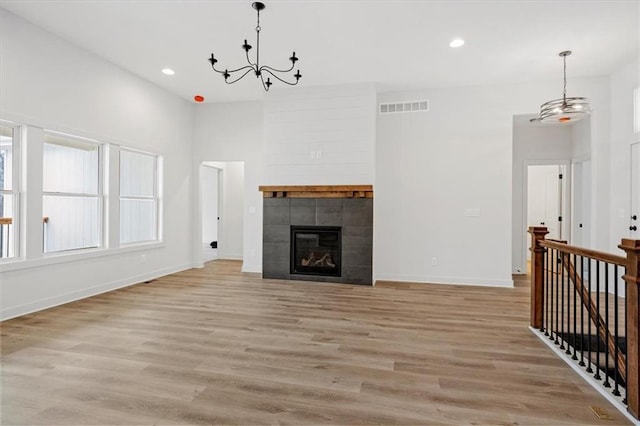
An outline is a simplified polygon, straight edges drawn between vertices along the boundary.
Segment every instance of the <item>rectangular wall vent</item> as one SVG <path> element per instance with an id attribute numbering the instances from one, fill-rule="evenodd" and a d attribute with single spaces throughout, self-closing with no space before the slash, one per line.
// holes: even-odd
<path id="1" fill-rule="evenodd" d="M 391 103 L 386 103 L 380 104 L 379 109 L 379 114 L 396 113 L 403 113 L 412 112 L 429 111 L 429 104 L 428 100 L 417 100 L 419 101 L 414 101 Z"/>

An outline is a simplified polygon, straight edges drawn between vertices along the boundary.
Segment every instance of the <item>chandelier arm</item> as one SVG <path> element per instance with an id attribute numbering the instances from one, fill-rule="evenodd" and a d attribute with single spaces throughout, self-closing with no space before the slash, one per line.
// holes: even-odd
<path id="1" fill-rule="evenodd" d="M 248 65 L 244 66 L 234 70 L 228 70 L 227 72 L 231 74 L 232 73 L 238 72 L 244 70 L 248 68 L 251 70 L 255 71 L 255 67 L 252 65 Z M 221 73 L 224 74 L 224 72 Z"/>
<path id="2" fill-rule="evenodd" d="M 246 56 L 247 62 L 254 68 L 254 72 L 257 68 L 257 63 L 255 63 L 251 62 L 249 56 L 248 51 L 246 51 Z"/>
<path id="3" fill-rule="evenodd" d="M 250 72 L 253 70 L 253 67 L 252 67 L 247 66 L 242 68 L 250 68 L 250 69 L 246 71 L 238 78 L 232 81 L 228 81 L 226 78 L 225 81 L 228 84 L 232 84 L 240 80 Z"/>
<path id="4" fill-rule="evenodd" d="M 293 86 L 298 84 L 299 80 L 295 80 L 297 81 L 294 83 L 289 82 L 279 77 L 268 69 L 264 69 L 263 71 L 270 74 L 272 76 L 278 80 L 286 84 Z"/>
<path id="5" fill-rule="evenodd" d="M 268 92 L 269 90 L 269 85 L 266 85 L 262 73 L 260 73 L 260 76 L 261 82 L 265 91 Z"/>
<path id="6" fill-rule="evenodd" d="M 266 70 L 268 70 L 274 72 L 279 72 L 284 73 L 292 71 L 295 65 L 295 63 L 292 63 L 291 67 L 287 70 L 285 70 L 275 69 L 275 68 L 264 65 L 260 67 L 259 71 Z"/>

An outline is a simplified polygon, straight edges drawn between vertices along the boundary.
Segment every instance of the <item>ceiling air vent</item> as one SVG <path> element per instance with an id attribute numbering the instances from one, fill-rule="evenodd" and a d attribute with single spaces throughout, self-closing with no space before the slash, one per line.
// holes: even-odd
<path id="1" fill-rule="evenodd" d="M 394 103 L 386 103 L 380 104 L 379 112 L 382 114 L 393 113 L 403 113 L 412 112 L 429 111 L 429 102 L 426 100 L 417 100 L 419 101 L 414 101 Z"/>

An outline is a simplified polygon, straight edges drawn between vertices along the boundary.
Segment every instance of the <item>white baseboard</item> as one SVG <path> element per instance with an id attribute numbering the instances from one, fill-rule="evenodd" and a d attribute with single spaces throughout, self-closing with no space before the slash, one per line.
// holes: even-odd
<path id="1" fill-rule="evenodd" d="M 262 273 L 262 264 L 251 264 L 244 262 L 243 263 L 242 267 L 241 272 L 254 273 Z"/>
<path id="2" fill-rule="evenodd" d="M 583 378 L 586 382 L 603 396 L 619 411 L 636 426 L 640 426 L 640 421 L 636 419 L 628 412 L 627 408 L 622 402 L 625 396 L 624 389 L 620 389 L 622 394 L 620 397 L 614 396 L 611 392 L 611 388 L 605 388 L 603 385 L 603 380 L 596 380 L 593 375 L 586 372 L 584 368 L 579 365 L 579 361 L 573 360 L 566 356 L 565 352 L 562 350 L 551 340 L 540 331 L 530 326 L 530 330 L 541 340 L 561 359 Z M 606 373 L 602 372 L 602 376 L 604 377 Z"/>
<path id="3" fill-rule="evenodd" d="M 514 286 L 513 280 L 495 279 L 473 279 L 457 277 L 444 277 L 438 276 L 434 277 L 401 275 L 391 275 L 379 274 L 375 276 L 374 281 L 391 281 L 406 282 L 430 284 L 457 285 L 479 286 L 494 287 L 513 288 Z"/>
<path id="4" fill-rule="evenodd" d="M 129 286 L 147 281 L 192 268 L 195 265 L 189 264 L 184 264 L 129 277 L 88 288 L 47 298 L 21 305 L 4 309 L 0 313 L 0 321 L 6 320 L 68 303 Z"/>

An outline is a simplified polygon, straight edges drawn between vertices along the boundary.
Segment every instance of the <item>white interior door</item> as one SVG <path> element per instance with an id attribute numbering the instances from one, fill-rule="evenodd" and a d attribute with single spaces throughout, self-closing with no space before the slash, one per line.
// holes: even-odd
<path id="1" fill-rule="evenodd" d="M 630 239 L 640 239 L 640 142 L 631 145 L 631 200 L 629 234 Z"/>
<path id="2" fill-rule="evenodd" d="M 585 161 L 575 162 L 572 168 L 573 174 L 572 185 L 573 183 L 572 197 L 572 217 L 571 244 L 582 247 L 590 247 L 591 190 L 591 180 L 590 159 Z"/>
<path id="3" fill-rule="evenodd" d="M 528 167 L 528 180 L 527 203 L 528 209 L 527 226 L 546 226 L 549 231 L 548 238 L 560 239 L 562 235 L 561 228 L 561 224 L 559 220 L 562 210 L 562 205 L 561 201 L 562 195 L 562 182 L 560 178 L 561 170 L 561 166 L 557 165 L 532 165 Z"/>

